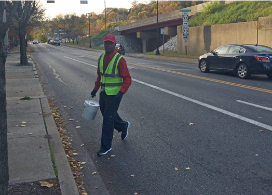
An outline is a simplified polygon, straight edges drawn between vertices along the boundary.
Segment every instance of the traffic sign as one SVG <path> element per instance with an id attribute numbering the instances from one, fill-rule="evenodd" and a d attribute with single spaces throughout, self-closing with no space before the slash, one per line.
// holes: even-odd
<path id="1" fill-rule="evenodd" d="M 168 27 L 165 27 L 163 28 L 160 29 L 161 34 L 168 35 Z"/>
<path id="2" fill-rule="evenodd" d="M 183 21 L 188 22 L 188 15 L 186 16 L 185 14 L 183 17 Z"/>
<path id="3" fill-rule="evenodd" d="M 183 35 L 184 35 L 188 36 L 189 34 L 189 29 L 183 29 Z"/>
<path id="4" fill-rule="evenodd" d="M 183 22 L 183 29 L 188 29 L 188 22 Z"/>
<path id="5" fill-rule="evenodd" d="M 186 40 L 184 37 L 184 46 L 188 46 L 188 37 Z"/>
<path id="6" fill-rule="evenodd" d="M 179 12 L 191 12 L 191 9 L 186 9 L 184 10 L 179 10 Z"/>

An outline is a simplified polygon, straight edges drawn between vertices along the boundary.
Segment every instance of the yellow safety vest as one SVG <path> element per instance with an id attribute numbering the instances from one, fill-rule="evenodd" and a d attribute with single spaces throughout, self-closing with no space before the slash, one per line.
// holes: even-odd
<path id="1" fill-rule="evenodd" d="M 103 74 L 103 64 L 105 53 L 103 53 L 99 58 L 99 68 L 101 77 L 100 82 L 101 87 L 101 91 L 105 90 L 106 94 L 109 95 L 115 95 L 120 91 L 123 81 L 123 79 L 121 78 L 117 67 L 119 62 L 122 57 L 119 53 L 116 53 L 109 64 L 105 72 Z"/>

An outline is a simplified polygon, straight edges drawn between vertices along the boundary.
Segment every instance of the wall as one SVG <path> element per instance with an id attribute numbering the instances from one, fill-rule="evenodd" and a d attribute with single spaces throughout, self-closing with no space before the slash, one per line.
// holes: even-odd
<path id="1" fill-rule="evenodd" d="M 266 45 L 270 47 L 272 47 L 272 16 L 268 17 L 263 17 L 259 18 L 258 23 L 258 44 L 262 45 Z"/>
<path id="2" fill-rule="evenodd" d="M 222 45 L 227 44 L 257 44 L 272 47 L 272 17 L 261 17 L 258 21 L 238 23 L 226 24 L 207 26 L 189 27 L 189 36 L 187 50 L 187 55 L 200 55 L 209 52 L 214 49 Z M 183 42 L 182 26 L 177 26 L 177 52 L 184 54 L 186 53 L 186 49 Z"/>

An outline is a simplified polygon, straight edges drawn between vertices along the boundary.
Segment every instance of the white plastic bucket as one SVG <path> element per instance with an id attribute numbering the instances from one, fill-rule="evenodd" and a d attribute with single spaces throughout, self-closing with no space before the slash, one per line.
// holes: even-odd
<path id="1" fill-rule="evenodd" d="M 99 108 L 99 103 L 92 100 L 85 100 L 84 104 L 84 108 L 82 116 L 86 119 L 89 120 L 94 120 L 96 115 Z"/>

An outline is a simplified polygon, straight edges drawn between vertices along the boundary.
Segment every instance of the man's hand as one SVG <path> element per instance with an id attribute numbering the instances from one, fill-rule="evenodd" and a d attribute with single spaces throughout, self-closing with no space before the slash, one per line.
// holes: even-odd
<path id="1" fill-rule="evenodd" d="M 120 102 L 123 96 L 123 92 L 119 91 L 117 95 L 114 97 L 114 101 L 119 102 Z"/>
<path id="2" fill-rule="evenodd" d="M 91 93 L 91 97 L 94 98 L 96 96 L 97 90 L 93 90 Z"/>

